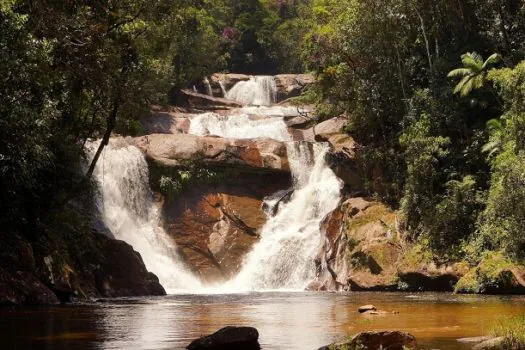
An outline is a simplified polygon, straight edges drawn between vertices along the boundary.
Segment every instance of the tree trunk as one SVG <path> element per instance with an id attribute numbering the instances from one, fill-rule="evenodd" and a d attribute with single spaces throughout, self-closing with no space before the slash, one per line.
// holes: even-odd
<path id="1" fill-rule="evenodd" d="M 116 124 L 116 120 L 120 103 L 119 91 L 114 99 L 112 108 L 108 116 L 107 121 L 107 125 L 106 130 L 99 146 L 91 163 L 87 172 L 86 173 L 85 178 L 87 179 L 91 178 L 95 168 L 97 162 L 104 148 L 109 142 L 110 137 L 113 130 Z"/>

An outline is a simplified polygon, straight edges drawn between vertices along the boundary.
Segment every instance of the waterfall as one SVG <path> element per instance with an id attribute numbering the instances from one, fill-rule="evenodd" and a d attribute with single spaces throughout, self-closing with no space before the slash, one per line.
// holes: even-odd
<path id="1" fill-rule="evenodd" d="M 205 77 L 203 80 L 204 83 L 206 87 L 207 95 L 214 97 L 213 96 L 213 92 L 212 87 L 208 78 L 209 77 Z"/>
<path id="2" fill-rule="evenodd" d="M 178 290 L 198 290 L 201 286 L 199 281 L 187 270 L 178 255 L 176 245 L 163 229 L 160 224 L 160 209 L 154 203 L 149 185 L 149 175 L 148 166 L 144 157 L 140 150 L 120 139 L 112 139 L 105 148 L 95 168 L 94 177 L 98 186 L 98 194 L 96 198 L 96 205 L 104 222 L 116 239 L 122 240 L 133 246 L 141 255 L 147 269 L 157 275 L 161 283 L 168 293 L 172 293 Z M 89 162 L 93 157 L 101 141 L 95 141 L 86 144 L 86 152 Z"/>
<path id="3" fill-rule="evenodd" d="M 325 144 L 313 144 L 305 142 L 291 142 L 286 144 L 293 180 L 294 193 L 287 203 L 282 204 L 275 215 L 268 219 L 261 232 L 261 239 L 246 257 L 240 272 L 234 279 L 224 285 L 220 289 L 232 291 L 288 289 L 297 290 L 303 290 L 310 281 L 315 278 L 315 265 L 314 260 L 323 244 L 324 238 L 320 228 L 321 223 L 325 216 L 335 209 L 340 199 L 340 181 L 326 164 L 324 159 L 329 147 Z"/>
<path id="4" fill-rule="evenodd" d="M 235 84 L 231 90 L 226 95 L 227 99 L 232 99 L 247 105 L 257 105 L 268 106 L 275 102 L 276 98 L 277 89 L 275 81 L 272 76 L 253 76 L 247 81 L 241 81 Z"/>
<path id="5" fill-rule="evenodd" d="M 270 138 L 282 141 L 289 141 L 290 137 L 285 123 L 283 118 L 267 118 L 251 119 L 247 114 L 231 115 L 225 116 L 214 113 L 203 113 L 191 118 L 190 123 L 189 133 L 200 136 L 213 135 L 228 138 L 244 139 L 263 138 Z"/>
<path id="6" fill-rule="evenodd" d="M 219 81 L 220 89 L 221 87 L 222 96 L 226 98 L 227 96 L 227 91 L 223 82 L 221 81 Z"/>

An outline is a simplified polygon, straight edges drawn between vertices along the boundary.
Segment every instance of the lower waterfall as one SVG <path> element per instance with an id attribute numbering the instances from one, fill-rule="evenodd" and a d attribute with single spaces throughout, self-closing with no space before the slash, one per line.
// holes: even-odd
<path id="1" fill-rule="evenodd" d="M 161 284 L 169 294 L 183 290 L 198 290 L 201 286 L 199 280 L 188 271 L 179 257 L 174 243 L 163 229 L 160 222 L 160 210 L 154 203 L 149 185 L 149 172 L 147 162 L 139 149 L 119 139 L 112 139 L 106 146 L 97 163 L 94 173 L 94 178 L 98 187 L 98 193 L 96 197 L 96 206 L 105 224 L 117 240 L 122 240 L 133 246 L 141 255 L 147 269 L 157 275 Z M 86 144 L 86 151 L 89 162 L 93 157 L 101 141 L 96 141 Z"/>
<path id="2" fill-rule="evenodd" d="M 315 265 L 314 260 L 323 243 L 324 238 L 320 229 L 321 223 L 325 216 L 335 209 L 339 202 L 341 185 L 340 181 L 326 163 L 324 158 L 329 147 L 325 144 L 315 144 L 304 142 L 291 142 L 286 144 L 294 185 L 294 192 L 289 201 L 283 204 L 273 216 L 268 219 L 261 232 L 261 239 L 246 257 L 240 272 L 235 278 L 222 286 L 221 290 L 227 291 L 274 290 L 280 289 L 289 290 L 303 290 L 306 286 L 315 276 Z"/>

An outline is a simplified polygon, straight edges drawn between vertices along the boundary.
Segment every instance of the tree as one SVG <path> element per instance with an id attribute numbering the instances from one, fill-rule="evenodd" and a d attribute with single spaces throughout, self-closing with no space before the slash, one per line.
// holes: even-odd
<path id="1" fill-rule="evenodd" d="M 495 65 L 501 61 L 501 56 L 498 54 L 493 54 L 484 62 L 482 56 L 475 52 L 463 54 L 461 58 L 464 67 L 455 69 L 449 72 L 447 76 L 453 78 L 459 77 L 462 78 L 453 90 L 455 94 L 459 93 L 463 97 L 467 96 L 474 90 L 483 88 L 487 82 L 487 75 L 489 70 L 493 69 Z"/>

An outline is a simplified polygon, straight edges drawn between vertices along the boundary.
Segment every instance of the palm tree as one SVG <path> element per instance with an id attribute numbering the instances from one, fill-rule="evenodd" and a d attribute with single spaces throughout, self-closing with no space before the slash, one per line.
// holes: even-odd
<path id="1" fill-rule="evenodd" d="M 498 54 L 493 54 L 484 62 L 482 56 L 475 52 L 471 53 L 466 53 L 461 56 L 463 67 L 455 69 L 449 72 L 447 76 L 450 77 L 460 77 L 462 78 L 453 90 L 454 94 L 458 93 L 463 97 L 467 96 L 471 91 L 482 88 L 486 84 L 488 71 L 494 67 L 494 65 L 501 61 L 502 57 Z"/>

